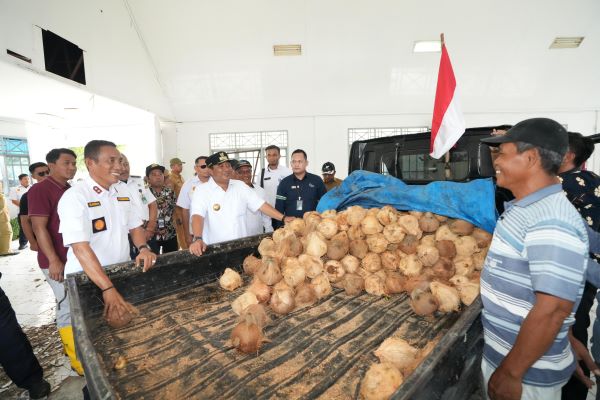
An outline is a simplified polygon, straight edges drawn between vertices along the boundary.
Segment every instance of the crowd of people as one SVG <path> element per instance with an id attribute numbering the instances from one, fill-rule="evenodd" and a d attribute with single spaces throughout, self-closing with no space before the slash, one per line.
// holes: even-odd
<path id="1" fill-rule="evenodd" d="M 147 165 L 144 178 L 132 176 L 127 158 L 110 142 L 95 139 L 85 146 L 84 155 L 88 176 L 74 183 L 77 156 L 70 149 L 53 149 L 46 155 L 46 163 L 36 162 L 28 169 L 36 183 L 30 187 L 25 177 L 20 177 L 20 186 L 11 191 L 9 199 L 19 205 L 19 219 L 23 233 L 20 248 L 28 243 L 38 255 L 38 263 L 57 300 L 56 324 L 66 353 L 74 370 L 81 375 L 85 372 L 75 352 L 68 297 L 63 282 L 66 274 L 84 271 L 101 291 L 105 307 L 104 314 L 108 322 L 125 319 L 135 311 L 114 286 L 102 267 L 131 259 L 146 272 L 155 264 L 158 255 L 185 248 L 198 257 L 212 244 L 271 231 L 315 208 L 323 195 L 343 182 L 335 177 L 335 166 L 329 161 L 322 166 L 322 178 L 307 171 L 308 155 L 300 148 L 291 153 L 290 169 L 280 164 L 281 151 L 276 145 L 265 148 L 267 166 L 255 174 L 250 161 L 231 159 L 225 151 L 194 159 L 194 176 L 184 181 L 181 158 L 170 159 L 170 171 L 160 164 Z M 561 124 L 547 118 L 533 118 L 499 130 L 481 142 L 490 146 L 498 186 L 510 191 L 514 197 L 499 218 L 481 276 L 482 317 L 485 342 L 481 366 L 488 398 L 499 399 L 584 399 L 594 383 L 589 374 L 600 375 L 600 370 L 593 360 L 600 360 L 600 317 L 595 320 L 591 355 L 587 348 L 590 310 L 600 283 L 600 176 L 583 168 L 594 149 L 594 142 L 578 133 L 567 132 Z M 0 288 L 0 362 L 11 379 L 35 398 L 50 390 L 39 365 L 4 293 Z M 0 195 L 0 225 L 7 220 L 5 201 Z M 0 238 L 8 237 L 0 226 Z"/>

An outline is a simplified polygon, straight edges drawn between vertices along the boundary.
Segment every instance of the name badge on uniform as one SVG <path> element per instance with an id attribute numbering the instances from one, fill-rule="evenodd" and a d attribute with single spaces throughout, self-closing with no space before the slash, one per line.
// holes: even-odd
<path id="1" fill-rule="evenodd" d="M 88 202 L 87 204 L 89 208 L 95 207 L 99 207 L 101 205 L 100 201 L 96 201 L 92 202 Z"/>
<path id="2" fill-rule="evenodd" d="M 297 202 L 296 200 L 296 210 L 298 211 L 302 211 L 303 209 L 303 202 L 301 198 L 298 198 Z"/>
<path id="3" fill-rule="evenodd" d="M 106 222 L 104 217 L 99 217 L 101 218 L 94 219 L 93 218 L 92 223 L 93 233 L 95 233 L 101 232 L 107 230 Z"/>
<path id="4" fill-rule="evenodd" d="M 269 180 L 272 178 L 270 177 L 266 177 L 262 180 L 267 181 L 265 180 Z"/>
<path id="5" fill-rule="evenodd" d="M 122 202 L 126 201 L 130 201 L 130 198 L 128 197 L 117 197 L 117 201 Z"/>
<path id="6" fill-rule="evenodd" d="M 213 210 L 215 211 L 219 211 L 221 207 L 219 204 L 214 204 L 213 206 Z"/>

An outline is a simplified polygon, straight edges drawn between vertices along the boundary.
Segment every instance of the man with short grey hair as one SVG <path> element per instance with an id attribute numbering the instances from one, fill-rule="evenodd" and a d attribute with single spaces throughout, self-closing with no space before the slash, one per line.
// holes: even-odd
<path id="1" fill-rule="evenodd" d="M 533 118 L 521 122 L 510 129 L 504 135 L 482 139 L 484 143 L 499 148 L 494 164 L 498 186 L 509 189 L 516 198 L 506 204 L 506 208 L 498 221 L 481 276 L 482 318 L 485 341 L 482 366 L 488 396 L 492 399 L 560 399 L 562 386 L 568 381 L 575 368 L 576 361 L 569 343 L 568 333 L 583 291 L 588 255 L 588 239 L 583 220 L 564 195 L 557 173 L 568 146 L 567 132 L 558 122 L 546 118 Z"/>

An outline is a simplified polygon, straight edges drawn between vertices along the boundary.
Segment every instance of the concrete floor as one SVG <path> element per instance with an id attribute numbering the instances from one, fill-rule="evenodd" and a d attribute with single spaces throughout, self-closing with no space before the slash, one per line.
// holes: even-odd
<path id="1" fill-rule="evenodd" d="M 27 248 L 14 256 L 0 257 L 0 271 L 2 275 L 0 285 L 7 295 L 16 313 L 19 323 L 24 327 L 38 327 L 55 322 L 55 298 L 37 265 L 36 253 Z M 70 369 L 69 359 L 62 355 L 59 368 L 54 368 L 50 376 L 45 370 L 45 377 L 52 386 L 52 392 L 49 399 L 83 399 L 81 390 L 85 383 L 85 379 L 79 376 Z M 0 387 L 0 399 L 28 399 L 27 392 L 22 392 L 14 397 L 5 397 Z M 587 400 L 595 400 L 596 387 L 593 387 L 588 394 Z M 591 312 L 591 320 L 595 319 L 596 303 Z M 14 241 L 12 245 L 13 249 L 18 248 L 18 242 Z M 591 326 L 589 336 L 591 338 Z"/>

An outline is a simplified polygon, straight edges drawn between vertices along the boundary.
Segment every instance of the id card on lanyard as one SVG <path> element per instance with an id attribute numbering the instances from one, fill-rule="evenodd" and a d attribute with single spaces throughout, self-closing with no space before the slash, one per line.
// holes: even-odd
<path id="1" fill-rule="evenodd" d="M 301 193 L 301 187 L 300 183 L 302 182 L 298 182 L 297 187 L 298 193 L 298 197 L 296 203 L 296 211 L 302 211 L 303 209 L 303 203 Z"/>

